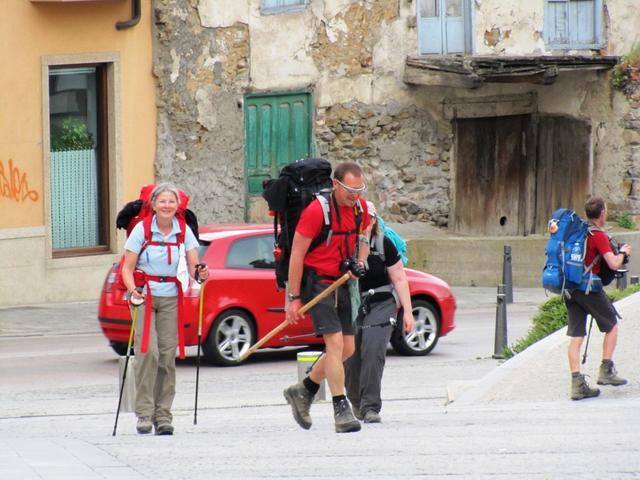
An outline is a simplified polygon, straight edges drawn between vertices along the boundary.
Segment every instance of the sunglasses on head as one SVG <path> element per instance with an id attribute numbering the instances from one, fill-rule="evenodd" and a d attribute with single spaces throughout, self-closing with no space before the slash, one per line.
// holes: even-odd
<path id="1" fill-rule="evenodd" d="M 365 193 L 367 189 L 366 185 L 362 184 L 364 185 L 361 187 L 356 188 L 350 187 L 346 185 L 340 181 L 336 179 L 335 180 L 336 182 L 344 188 L 347 193 L 354 194 L 360 194 Z"/>

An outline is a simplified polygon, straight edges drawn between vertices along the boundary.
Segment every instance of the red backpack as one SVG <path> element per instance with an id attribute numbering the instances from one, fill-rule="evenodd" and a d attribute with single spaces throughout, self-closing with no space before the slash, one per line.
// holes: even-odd
<path id="1" fill-rule="evenodd" d="M 160 242 L 152 240 L 151 226 L 154 214 L 151 205 L 151 195 L 156 186 L 155 184 L 148 184 L 141 188 L 139 198 L 126 204 L 117 215 L 116 228 L 125 229 L 128 237 L 138 223 L 143 222 L 144 234 L 144 243 L 139 255 L 148 245 L 162 245 L 167 247 L 168 255 L 168 262 L 172 263 L 171 252 L 171 247 L 175 246 L 180 247 L 184 242 L 187 224 L 198 239 L 198 227 L 196 215 L 188 208 L 189 196 L 184 192 L 179 190 L 179 203 L 176 215 L 181 230 L 177 235 L 176 242 Z M 183 291 L 181 285 L 176 277 L 159 277 L 148 275 L 137 269 L 134 273 L 134 279 L 136 286 L 145 286 L 150 281 L 172 282 L 176 284 L 178 291 L 178 336 L 180 351 L 180 359 L 184 358 L 184 326 L 183 303 Z M 145 307 L 144 326 L 141 349 L 143 353 L 147 353 L 151 313 L 151 291 L 147 287 L 147 301 Z M 121 274 L 124 261 L 124 255 L 116 270 L 120 286 L 126 290 Z"/>

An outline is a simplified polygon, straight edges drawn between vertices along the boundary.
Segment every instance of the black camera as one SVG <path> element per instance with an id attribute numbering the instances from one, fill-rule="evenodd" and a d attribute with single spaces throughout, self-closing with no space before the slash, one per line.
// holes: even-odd
<path id="1" fill-rule="evenodd" d="M 341 265 L 341 271 L 344 273 L 349 271 L 357 277 L 361 277 L 366 274 L 366 270 L 364 266 L 359 263 L 356 257 L 352 256 L 344 260 Z"/>
<path id="2" fill-rule="evenodd" d="M 624 257 L 623 261 L 623 265 L 628 263 L 629 259 L 629 255 L 621 251 L 621 249 L 627 244 L 623 243 L 618 243 L 615 239 L 611 238 L 610 237 L 610 242 L 612 249 L 613 253 L 616 255 L 623 253 Z"/>

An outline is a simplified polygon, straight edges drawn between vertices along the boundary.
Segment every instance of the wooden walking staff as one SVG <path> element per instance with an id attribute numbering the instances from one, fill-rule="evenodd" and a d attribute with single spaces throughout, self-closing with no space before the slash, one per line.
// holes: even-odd
<path id="1" fill-rule="evenodd" d="M 304 314 L 346 282 L 350 279 L 350 274 L 347 272 L 339 278 L 325 290 L 321 292 L 315 297 L 307 303 L 302 306 L 298 312 L 301 316 Z M 243 354 L 239 357 L 239 362 L 243 362 L 247 358 L 263 345 L 289 325 L 288 320 L 285 320 L 266 335 Z"/>

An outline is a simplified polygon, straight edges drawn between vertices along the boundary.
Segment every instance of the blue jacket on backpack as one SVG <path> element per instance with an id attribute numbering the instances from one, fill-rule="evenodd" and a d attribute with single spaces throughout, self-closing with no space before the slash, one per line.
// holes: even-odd
<path id="1" fill-rule="evenodd" d="M 408 262 L 406 241 L 402 239 L 398 233 L 390 227 L 385 224 L 382 218 L 378 215 L 377 219 L 379 227 L 386 237 L 390 239 L 394 244 L 400 255 L 404 267 Z"/>

